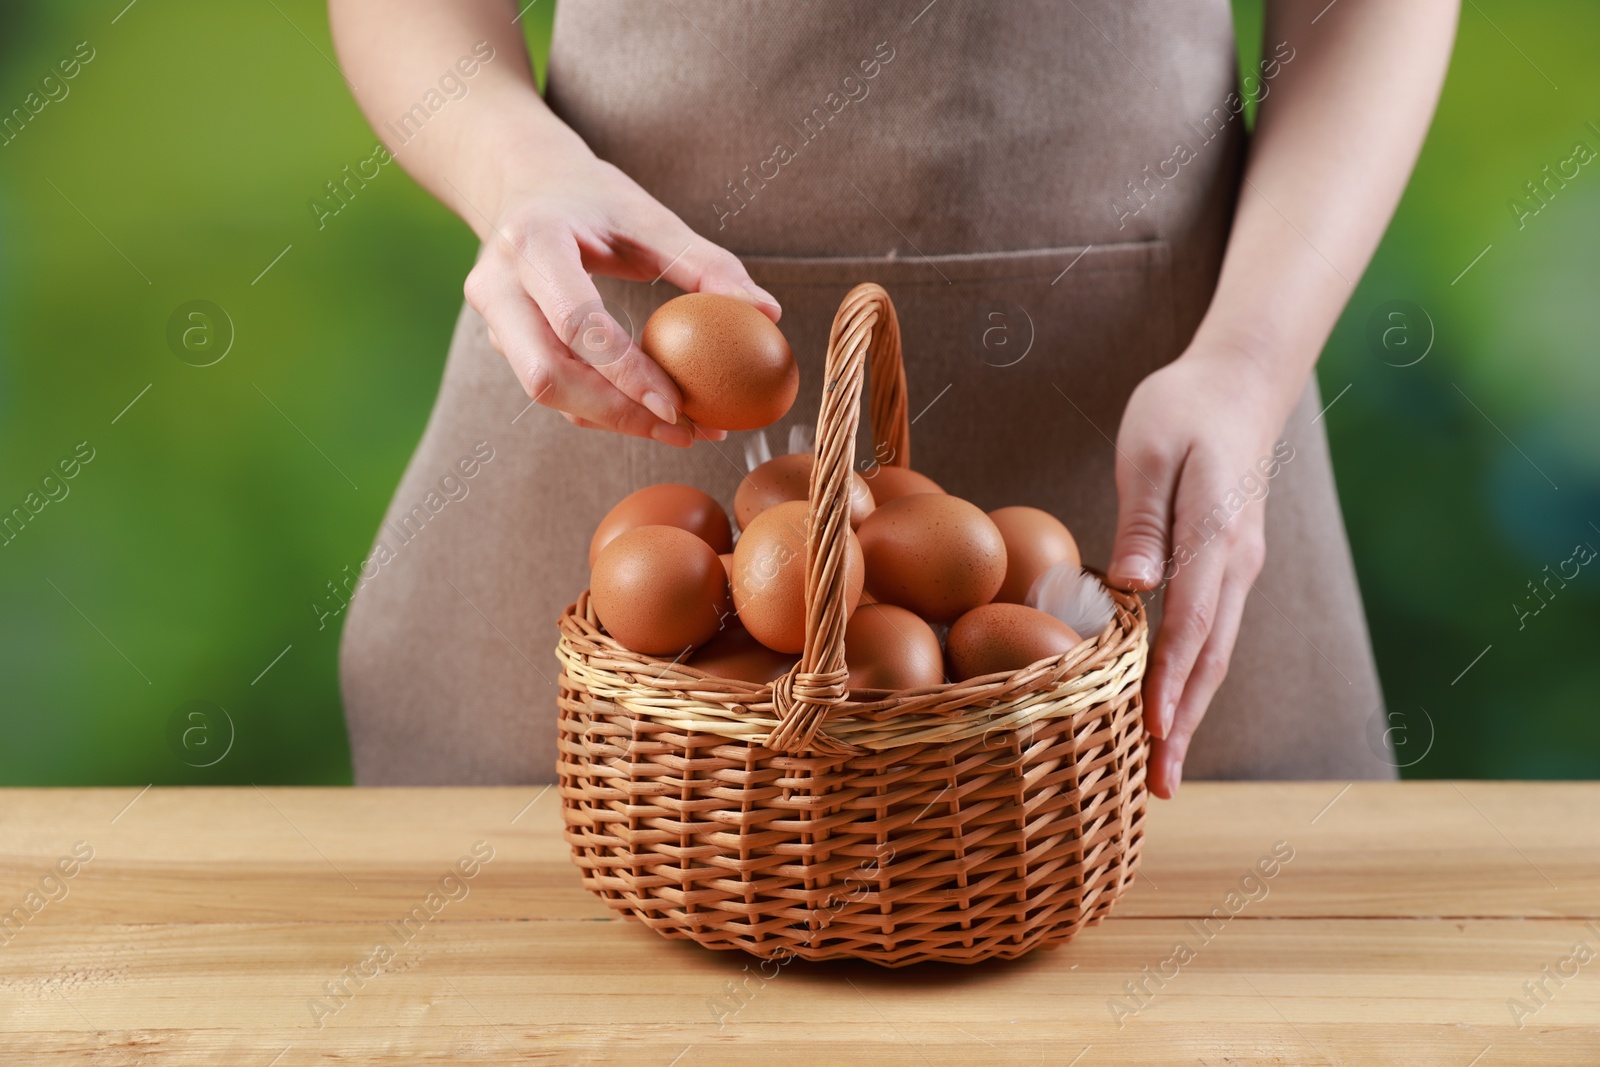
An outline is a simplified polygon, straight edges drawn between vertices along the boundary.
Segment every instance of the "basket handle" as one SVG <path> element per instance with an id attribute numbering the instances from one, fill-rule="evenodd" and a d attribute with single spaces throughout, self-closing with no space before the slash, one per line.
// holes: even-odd
<path id="1" fill-rule="evenodd" d="M 848 294 L 836 317 L 833 338 L 839 337 L 840 321 L 857 300 L 869 298 L 880 304 L 877 328 L 872 334 L 869 352 L 868 372 L 870 384 L 870 422 L 873 438 L 875 464 L 888 466 L 909 467 L 910 436 L 908 410 L 908 391 L 898 319 L 888 294 L 879 286 L 867 282 Z M 876 293 L 862 293 L 870 287 Z M 830 353 L 835 342 L 830 339 Z"/>
<path id="2" fill-rule="evenodd" d="M 847 548 L 852 477 L 864 373 L 871 367 L 871 411 L 875 456 L 880 463 L 904 467 L 909 464 L 909 435 L 905 378 L 898 321 L 888 293 L 876 283 L 862 283 L 849 291 L 834 318 L 825 363 L 825 379 L 816 433 L 816 452 L 810 481 L 805 584 L 806 623 L 804 649 L 797 665 L 773 683 L 773 702 L 778 724 L 765 743 L 767 748 L 784 753 L 849 754 L 858 750 L 828 737 L 821 729 L 829 711 L 846 700 L 848 673 L 843 650 L 846 622 L 844 564 Z"/>

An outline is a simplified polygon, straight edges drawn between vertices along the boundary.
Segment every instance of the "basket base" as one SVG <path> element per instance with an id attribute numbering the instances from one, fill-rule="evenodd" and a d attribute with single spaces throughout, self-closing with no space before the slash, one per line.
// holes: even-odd
<path id="1" fill-rule="evenodd" d="M 766 958 L 863 959 L 891 968 L 924 961 L 963 962 L 1016 958 L 1045 945 L 1063 943 L 1104 916 L 1133 878 L 1142 840 L 1146 739 L 1135 698 L 1115 714 L 1043 720 L 1023 736 L 1014 731 L 850 757 L 790 757 L 707 733 L 655 737 L 653 725 L 612 708 L 581 706 L 563 714 L 561 784 L 567 839 L 586 886 L 619 912 L 668 937 Z"/>
<path id="2" fill-rule="evenodd" d="M 922 963 L 963 964 L 1016 960 L 1035 951 L 1055 950 L 1066 945 L 1084 928 L 1098 925 L 1108 908 L 1080 922 L 1063 921 L 1059 927 L 1035 931 L 1032 935 L 1017 940 L 1013 934 L 982 930 L 930 931 L 901 943 L 889 937 L 875 945 L 839 943 L 808 943 L 803 935 L 776 945 L 720 935 L 715 931 L 698 931 L 673 923 L 652 922 L 632 913 L 628 917 L 650 926 L 670 940 L 692 940 L 705 947 L 721 951 L 741 951 L 761 959 L 784 960 L 796 958 L 814 962 L 852 960 L 868 962 L 891 969 Z M 940 946 L 930 950 L 930 942 Z"/>

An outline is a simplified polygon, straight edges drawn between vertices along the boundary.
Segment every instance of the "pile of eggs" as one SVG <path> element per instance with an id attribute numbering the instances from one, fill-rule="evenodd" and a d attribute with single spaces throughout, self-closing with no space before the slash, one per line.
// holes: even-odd
<path id="1" fill-rule="evenodd" d="M 866 476 L 853 472 L 844 572 L 846 599 L 845 656 L 851 690 L 905 690 L 1016 670 L 1069 650 L 1083 640 L 1073 626 L 1037 607 L 1041 586 L 1066 591 L 1070 598 L 1104 596 L 1097 580 L 1081 571 L 1077 543 L 1064 523 L 1040 509 L 1013 505 L 986 513 L 909 468 L 877 466 Z M 666 483 L 642 488 L 620 501 L 597 526 L 590 544 L 590 604 L 610 638 L 633 652 L 685 662 L 716 676 L 768 684 L 796 664 L 805 640 L 805 564 L 812 454 L 792 453 L 766 461 L 747 474 L 734 495 L 734 523 L 714 498 L 694 487 Z M 687 417 L 720 429 L 747 429 L 767 425 L 788 411 L 799 382 L 788 346 L 770 320 L 748 305 L 727 297 L 692 294 L 669 301 L 647 321 L 640 344 L 679 384 Z M 1098 629 L 1109 616 L 1109 600 L 1081 616 Z"/>
<path id="2" fill-rule="evenodd" d="M 1013 505 L 987 513 L 907 468 L 878 467 L 869 478 L 854 474 L 844 570 L 847 618 L 845 652 L 850 688 L 902 690 L 1015 670 L 1073 648 L 1082 639 L 1072 626 L 1024 602 L 1042 576 L 1079 565 L 1078 545 L 1065 525 L 1041 509 Z M 730 518 L 711 496 L 693 487 L 671 484 L 649 486 L 625 497 L 601 522 L 590 543 L 591 600 L 597 619 L 615 641 L 634 652 L 680 660 L 719 676 L 766 684 L 791 669 L 804 645 L 806 610 L 804 596 L 810 454 L 786 454 L 750 471 L 738 487 L 733 512 L 741 532 L 735 545 Z"/>

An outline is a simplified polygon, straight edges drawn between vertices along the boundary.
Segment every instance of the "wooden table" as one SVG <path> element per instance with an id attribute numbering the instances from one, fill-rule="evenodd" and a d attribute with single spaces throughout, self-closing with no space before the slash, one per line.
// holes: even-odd
<path id="1" fill-rule="evenodd" d="M 1138 882 L 1109 920 L 1068 946 L 1007 964 L 884 971 L 867 964 L 767 964 L 662 938 L 612 915 L 582 889 L 564 851 L 554 790 L 122 789 L 0 791 L 0 910 L 0 957 L 0 1063 L 253 1065 L 467 1063 L 791 1064 L 1234 1064 L 1600 1064 L 1600 784 L 1426 783 L 1186 784 L 1178 801 L 1154 805 Z M 1246 878 L 1277 851 L 1275 876 Z"/>

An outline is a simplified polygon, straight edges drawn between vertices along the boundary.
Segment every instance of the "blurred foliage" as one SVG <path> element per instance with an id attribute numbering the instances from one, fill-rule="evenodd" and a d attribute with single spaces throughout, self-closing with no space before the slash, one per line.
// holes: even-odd
<path id="1" fill-rule="evenodd" d="M 1526 187 L 1570 158 L 1578 141 L 1600 152 L 1600 72 L 1587 45 L 1600 35 L 1600 6 L 1570 1 L 1532 5 L 1474 0 L 1463 5 L 1455 52 L 1437 115 L 1399 209 L 1320 359 L 1319 372 L 1339 486 L 1398 750 L 1410 777 L 1600 778 L 1600 559 L 1581 566 L 1576 545 L 1600 546 L 1600 361 L 1595 358 L 1600 328 L 1600 157 L 1543 194 L 1549 202 L 1536 216 L 1520 218 L 1511 201 L 1538 206 Z M 1400 300 L 1412 305 L 1399 320 L 1386 317 Z M 1240 30 L 1257 18 L 1240 10 Z"/>
<path id="2" fill-rule="evenodd" d="M 217 5 L 101 2 L 0 6 L 0 113 L 19 105 L 83 41 L 94 56 L 0 154 L 0 510 L 60 493 L 0 548 L 0 784 L 343 783 L 351 779 L 337 683 L 337 627 L 320 629 L 309 602 L 362 557 L 430 409 L 474 242 L 468 230 L 391 166 L 321 229 L 307 203 L 376 144 L 333 64 L 324 8 L 313 0 Z M 1573 1 L 1530 6 L 1469 3 L 1439 116 L 1396 219 L 1330 343 L 1320 368 L 1339 477 L 1385 686 L 1394 709 L 1425 708 L 1438 733 L 1430 755 L 1405 773 L 1433 776 L 1594 777 L 1600 774 L 1599 582 L 1588 567 L 1520 630 L 1513 607 L 1584 539 L 1600 547 L 1599 364 L 1592 355 L 1600 321 L 1600 168 L 1588 167 L 1520 230 L 1507 202 L 1582 139 L 1600 148 L 1600 71 L 1591 60 L 1600 9 Z M 166 339 L 175 308 L 199 299 L 221 305 L 236 336 L 224 360 L 199 368 L 176 359 Z M 1423 308 L 1438 336 L 1427 359 L 1407 368 L 1367 338 L 1373 309 L 1399 299 Z M 542 67 L 553 3 L 545 0 L 522 19 Z M 1261 32 L 1257 3 L 1237 3 L 1245 66 Z M 94 457 L 69 479 L 43 480 L 84 441 Z M 196 722 L 214 731 L 180 760 L 172 739 Z M 230 737 L 232 746 L 214 766 L 194 767 Z M 187 718 L 197 700 L 214 709 L 208 721 Z"/>

